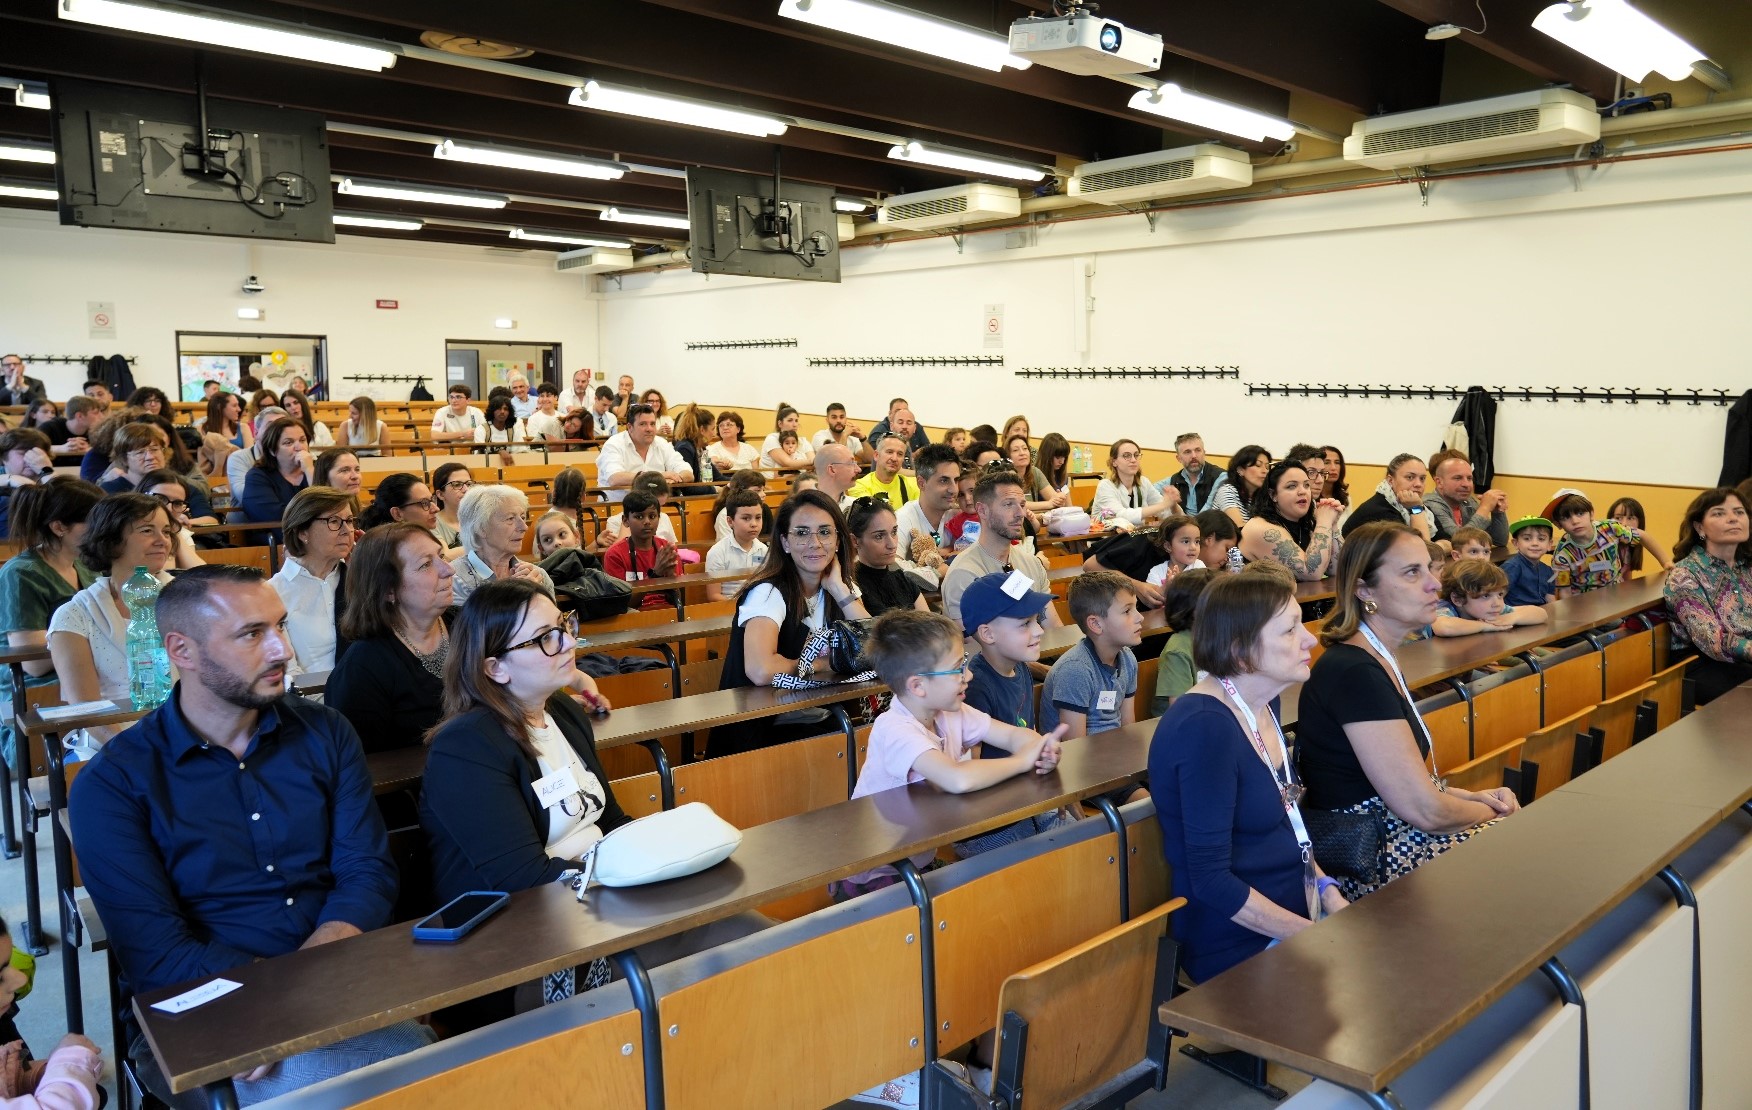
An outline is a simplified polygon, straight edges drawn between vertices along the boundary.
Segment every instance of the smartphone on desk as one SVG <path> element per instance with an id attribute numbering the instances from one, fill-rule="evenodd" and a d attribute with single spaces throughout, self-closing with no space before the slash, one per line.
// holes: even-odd
<path id="1" fill-rule="evenodd" d="M 436 943 L 453 943 L 461 939 L 508 903 L 509 896 L 506 892 L 472 891 L 461 895 L 436 912 L 416 923 L 413 928 L 413 937 L 416 941 Z"/>

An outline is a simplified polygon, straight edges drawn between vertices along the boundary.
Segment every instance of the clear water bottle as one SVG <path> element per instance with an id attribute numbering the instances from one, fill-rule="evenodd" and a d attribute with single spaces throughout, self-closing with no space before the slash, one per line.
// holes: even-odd
<path id="1" fill-rule="evenodd" d="M 1244 559 L 1237 547 L 1230 547 L 1227 554 L 1227 568 L 1230 573 L 1240 573 L 1244 567 Z"/>
<path id="2" fill-rule="evenodd" d="M 159 581 L 143 566 L 138 566 L 120 591 L 131 613 L 125 634 L 130 682 L 130 696 L 138 709 L 155 709 L 168 697 L 171 687 L 169 663 L 156 622 L 155 606 L 160 589 Z"/>
<path id="3" fill-rule="evenodd" d="M 980 524 L 976 521 L 968 521 L 963 527 L 959 537 L 954 546 L 957 551 L 965 550 L 974 546 L 978 543 L 980 532 Z"/>

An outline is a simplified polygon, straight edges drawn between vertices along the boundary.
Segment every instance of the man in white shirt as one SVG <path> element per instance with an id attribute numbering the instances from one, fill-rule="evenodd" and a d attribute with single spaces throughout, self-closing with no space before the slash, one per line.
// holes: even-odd
<path id="1" fill-rule="evenodd" d="M 528 379 L 523 373 L 514 372 L 510 375 L 509 382 L 512 393 L 512 405 L 516 418 L 527 421 L 537 410 L 537 402 L 531 391 Z"/>
<path id="2" fill-rule="evenodd" d="M 525 428 L 530 439 L 563 439 L 562 421 L 557 413 L 558 389 L 552 383 L 544 382 L 537 387 L 535 399 L 536 411 L 525 419 Z"/>
<path id="3" fill-rule="evenodd" d="M 467 441 L 475 439 L 477 429 L 484 426 L 485 420 L 481 410 L 469 405 L 473 392 L 465 383 L 454 383 L 448 391 L 448 407 L 435 413 L 430 432 L 431 438 L 437 442 Z"/>
<path id="4" fill-rule="evenodd" d="M 692 470 L 670 444 L 656 435 L 657 417 L 649 406 L 635 405 L 629 410 L 628 430 L 613 435 L 601 448 L 597 462 L 599 485 L 608 491 L 608 499 L 617 503 L 623 499 L 636 474 L 643 472 L 661 473 L 672 482 L 693 482 L 697 478 Z"/>
<path id="5" fill-rule="evenodd" d="M 593 408 L 591 412 L 591 424 L 595 438 L 606 439 L 615 435 L 619 428 L 618 420 L 613 409 L 615 398 L 613 391 L 605 386 L 599 386 L 595 391 Z"/>
<path id="6" fill-rule="evenodd" d="M 952 553 L 945 527 L 948 518 L 957 508 L 960 461 L 954 449 L 944 444 L 929 444 L 915 455 L 915 468 L 919 489 L 918 497 L 899 507 L 896 513 L 896 535 L 899 566 L 919 572 L 927 580 L 940 580 L 947 571 Z"/>
<path id="7" fill-rule="evenodd" d="M 563 415 L 575 410 L 588 410 L 592 407 L 593 393 L 591 385 L 592 371 L 588 369 L 575 370 L 572 381 L 572 391 L 560 398 L 560 409 Z"/>
<path id="8" fill-rule="evenodd" d="M 811 442 L 818 451 L 830 442 L 846 447 L 857 462 L 871 462 L 871 453 L 864 439 L 864 433 L 860 426 L 849 423 L 845 406 L 837 402 L 829 405 L 826 410 L 827 428 L 815 433 Z"/>

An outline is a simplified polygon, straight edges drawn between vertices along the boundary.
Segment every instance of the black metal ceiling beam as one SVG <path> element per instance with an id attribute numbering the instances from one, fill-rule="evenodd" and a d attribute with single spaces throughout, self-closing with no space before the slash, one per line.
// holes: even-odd
<path id="1" fill-rule="evenodd" d="M 221 98 L 312 110 L 334 119 L 401 129 L 481 138 L 547 150 L 568 151 L 679 167 L 694 164 L 759 173 L 771 172 L 774 145 L 782 146 L 785 176 L 860 193 L 896 192 L 919 187 L 920 173 L 887 161 L 870 143 L 794 129 L 778 143 L 693 129 L 663 126 L 565 106 L 556 86 L 552 102 L 539 99 L 542 85 L 405 60 L 384 76 L 283 64 L 258 57 L 212 51 L 204 54 L 208 93 Z M 193 94 L 197 52 L 184 47 L 27 20 L 0 20 L 0 65 L 5 71 L 114 81 L 120 74 L 145 87 Z M 493 93 L 517 91 L 523 99 L 507 104 Z M 515 87 L 487 92 L 484 78 Z"/>
<path id="2" fill-rule="evenodd" d="M 741 4 L 748 19 L 726 22 L 718 11 L 694 11 L 689 4 L 593 4 L 587 17 L 559 17 L 551 5 L 530 0 L 505 0 L 486 8 L 470 0 L 286 0 L 299 8 L 370 19 L 402 28 L 443 30 L 536 49 L 540 55 L 521 64 L 542 65 L 541 54 L 568 60 L 570 68 L 613 82 L 615 66 L 633 85 L 711 100 L 718 89 L 736 106 L 795 114 L 931 140 L 934 134 L 912 135 L 921 128 L 947 138 L 983 142 L 1047 160 L 1057 155 L 1077 159 L 1155 149 L 1157 129 L 1125 109 L 1126 90 L 1105 82 L 1091 82 L 1048 71 L 1020 85 L 1011 78 L 1030 76 L 1009 71 L 1003 76 L 902 51 L 863 50 L 861 40 L 778 33 L 816 30 L 790 21 L 755 19 L 755 5 Z"/>
<path id="3" fill-rule="evenodd" d="M 1615 72 L 1532 28 L 1532 19 L 1552 0 L 1492 0 L 1484 5 L 1489 18 L 1484 34 L 1467 33 L 1460 40 L 1517 67 L 1544 82 L 1568 84 L 1602 102 L 1610 102 L 1616 86 Z M 1377 0 L 1383 5 L 1410 17 L 1423 27 L 1449 22 L 1467 29 L 1481 26 L 1480 10 L 1474 0 Z"/>

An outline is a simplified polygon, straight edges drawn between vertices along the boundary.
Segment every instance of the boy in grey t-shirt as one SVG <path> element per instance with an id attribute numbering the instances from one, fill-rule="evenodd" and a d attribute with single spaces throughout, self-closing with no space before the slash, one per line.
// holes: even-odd
<path id="1" fill-rule="evenodd" d="M 1055 661 L 1043 685 L 1039 714 L 1041 727 L 1050 731 L 1061 723 L 1068 726 L 1065 739 L 1095 734 L 1134 723 L 1138 665 L 1131 647 L 1140 643 L 1143 621 L 1130 580 L 1114 571 L 1088 571 L 1074 579 L 1066 595 L 1073 620 L 1084 630 L 1086 639 Z M 1142 788 L 1124 788 L 1114 798 L 1117 803 L 1144 795 Z"/>

